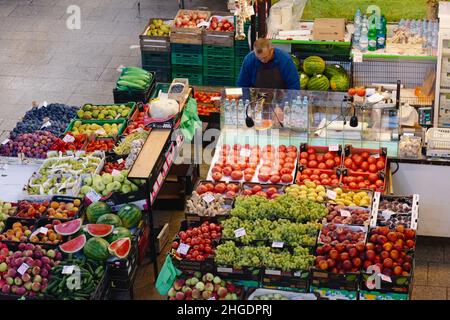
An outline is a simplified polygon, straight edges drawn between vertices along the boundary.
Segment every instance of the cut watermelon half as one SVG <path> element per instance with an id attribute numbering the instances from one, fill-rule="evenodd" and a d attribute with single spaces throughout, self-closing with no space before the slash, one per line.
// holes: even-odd
<path id="1" fill-rule="evenodd" d="M 71 235 L 74 234 L 80 230 L 82 223 L 81 219 L 77 219 L 70 221 L 59 224 L 54 226 L 55 231 L 59 234 L 65 236 Z"/>
<path id="2" fill-rule="evenodd" d="M 113 225 L 103 224 L 87 224 L 85 227 L 85 229 L 91 236 L 96 237 L 105 237 L 107 236 L 113 231 L 114 227 Z"/>
<path id="3" fill-rule="evenodd" d="M 108 247 L 108 251 L 109 251 L 111 255 L 114 255 L 119 258 L 122 259 L 127 257 L 130 251 L 131 247 L 131 242 L 130 238 L 126 237 L 127 238 L 122 238 L 115 241 L 111 243 Z"/>
<path id="4" fill-rule="evenodd" d="M 60 250 L 68 254 L 77 252 L 83 248 L 85 246 L 86 242 L 86 236 L 83 234 L 59 246 Z"/>

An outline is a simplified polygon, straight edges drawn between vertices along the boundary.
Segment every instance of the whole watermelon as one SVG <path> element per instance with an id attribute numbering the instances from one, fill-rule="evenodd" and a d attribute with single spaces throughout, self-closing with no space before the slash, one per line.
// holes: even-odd
<path id="1" fill-rule="evenodd" d="M 115 214 L 110 213 L 108 214 L 102 215 L 97 221 L 98 224 L 107 224 L 112 225 L 116 227 L 118 227 L 122 226 L 122 222 L 119 216 Z"/>
<path id="2" fill-rule="evenodd" d="M 324 60 L 318 56 L 310 56 L 303 61 L 303 69 L 304 71 L 308 76 L 312 76 L 316 74 L 320 74 L 324 72 L 326 65 Z"/>
<path id="3" fill-rule="evenodd" d="M 138 225 L 142 218 L 142 214 L 140 210 L 136 205 L 132 204 L 127 204 L 121 208 L 117 214 L 120 218 L 124 227 L 128 228 L 132 228 Z"/>
<path id="4" fill-rule="evenodd" d="M 331 80 L 332 77 L 336 75 L 345 75 L 346 77 L 347 73 L 346 71 L 341 65 L 337 64 L 333 64 L 331 65 L 327 65 L 324 71 L 324 75 L 329 79 Z"/>
<path id="5" fill-rule="evenodd" d="M 293 54 L 291 54 L 291 57 L 295 65 L 297 70 L 299 70 L 300 64 L 300 62 L 298 58 Z"/>
<path id="6" fill-rule="evenodd" d="M 106 240 L 110 243 L 114 242 L 116 240 L 127 237 L 131 239 L 131 237 L 132 235 L 130 230 L 126 228 L 122 227 L 116 227 L 111 234 L 107 236 Z"/>
<path id="7" fill-rule="evenodd" d="M 103 202 L 97 202 L 90 205 L 89 205 L 86 211 L 88 221 L 91 223 L 96 223 L 98 219 L 99 218 L 103 215 L 110 213 L 112 211 L 109 205 Z"/>
<path id="8" fill-rule="evenodd" d="M 109 256 L 109 252 L 108 249 L 109 243 L 105 240 L 103 238 L 91 237 L 86 243 L 83 249 L 84 254 L 87 258 L 98 261 L 102 261 L 106 260 Z"/>
<path id="9" fill-rule="evenodd" d="M 348 78 L 347 75 L 334 75 L 330 80 L 330 84 L 331 90 L 336 91 L 347 91 L 349 88 L 350 83 Z"/>
<path id="10" fill-rule="evenodd" d="M 300 85 L 302 90 L 306 89 L 307 88 L 308 80 L 309 82 L 309 77 L 306 73 L 302 72 L 299 74 L 300 80 Z"/>
<path id="11" fill-rule="evenodd" d="M 317 74 L 309 79 L 308 84 L 307 86 L 308 90 L 319 91 L 325 91 L 329 90 L 330 86 L 330 82 L 329 82 L 328 78 L 323 75 L 319 74 Z"/>

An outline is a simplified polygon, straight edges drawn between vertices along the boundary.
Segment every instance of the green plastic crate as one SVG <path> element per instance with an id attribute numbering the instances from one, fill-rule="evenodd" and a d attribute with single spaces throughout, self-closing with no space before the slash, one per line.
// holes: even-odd
<path id="1" fill-rule="evenodd" d="M 165 52 L 145 51 L 141 51 L 141 62 L 142 66 L 157 66 L 170 65 L 171 61 L 171 56 L 170 52 Z"/>
<path id="2" fill-rule="evenodd" d="M 172 58 L 172 64 L 184 65 L 188 65 L 201 66 L 203 63 L 203 55 L 201 54 L 194 54 L 180 53 L 172 52 L 171 56 Z"/>
<path id="3" fill-rule="evenodd" d="M 172 67 L 172 72 L 182 73 L 197 74 L 202 74 L 203 72 L 203 66 L 193 66 L 179 65 L 173 64 Z"/>
<path id="4" fill-rule="evenodd" d="M 203 74 L 199 74 L 183 72 L 177 72 L 173 70 L 172 73 L 172 77 L 173 79 L 178 78 L 188 78 L 189 80 L 189 84 L 192 85 L 203 85 Z"/>
<path id="5" fill-rule="evenodd" d="M 117 119 L 129 119 L 129 118 L 134 112 L 136 108 L 136 103 L 134 102 L 128 102 L 126 103 L 121 103 L 105 104 L 101 104 L 87 103 L 83 105 L 83 107 L 79 110 L 83 110 L 86 105 L 99 106 L 107 106 L 124 105 L 130 107 L 131 109 L 127 117 L 121 117 Z M 92 119 L 90 119 L 89 120 L 99 121 L 107 121 L 107 120 Z M 79 120 L 88 120 L 89 119 L 81 119 L 77 115 L 76 119 Z M 112 119 L 110 120 L 108 120 L 109 121 L 114 120 Z"/>
<path id="6" fill-rule="evenodd" d="M 211 86 L 235 86 L 236 80 L 234 76 L 230 77 L 218 76 L 204 76 L 204 78 L 203 80 L 206 85 Z"/>
<path id="7" fill-rule="evenodd" d="M 203 46 L 202 45 L 182 44 L 176 43 L 172 43 L 171 46 L 171 51 L 173 52 L 191 54 L 202 54 L 203 50 Z"/>
<path id="8" fill-rule="evenodd" d="M 145 70 L 150 71 L 155 73 L 155 77 L 156 81 L 161 82 L 170 82 L 171 80 L 171 67 L 169 63 L 169 66 L 144 65 L 141 67 Z"/>
<path id="9" fill-rule="evenodd" d="M 215 76 L 234 77 L 235 75 L 235 67 L 232 65 L 223 64 L 225 65 L 219 66 L 204 66 L 203 71 L 204 76 Z"/>
<path id="10" fill-rule="evenodd" d="M 155 88 L 153 92 L 152 93 L 150 98 L 153 99 L 157 97 L 160 90 L 162 90 L 162 92 L 167 93 L 170 87 L 171 83 L 167 83 L 157 82 L 155 86 Z"/>
<path id="11" fill-rule="evenodd" d="M 232 56 L 221 56 L 223 57 L 217 56 L 204 56 L 203 61 L 203 66 L 212 66 L 233 65 L 235 61 L 235 59 L 234 55 Z"/>
<path id="12" fill-rule="evenodd" d="M 204 45 L 203 48 L 203 54 L 206 58 L 206 56 L 210 57 L 221 57 L 219 58 L 226 57 L 234 57 L 235 53 L 234 51 L 234 47 L 229 47 L 210 45 Z"/>
<path id="13" fill-rule="evenodd" d="M 71 132 L 76 121 L 81 121 L 82 124 L 96 124 L 103 125 L 107 123 L 109 124 L 113 124 L 115 123 L 119 125 L 119 128 L 117 136 L 113 136 L 101 137 L 102 138 L 116 138 L 122 134 L 125 129 L 127 125 L 127 121 L 125 119 L 109 120 L 91 120 L 73 119 L 69 124 L 64 134 L 68 133 L 66 132 Z"/>

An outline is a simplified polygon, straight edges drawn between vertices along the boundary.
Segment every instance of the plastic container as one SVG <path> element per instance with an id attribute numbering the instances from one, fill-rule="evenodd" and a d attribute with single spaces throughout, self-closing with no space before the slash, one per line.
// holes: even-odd
<path id="1" fill-rule="evenodd" d="M 401 139 L 399 143 L 399 157 L 402 158 L 406 158 L 415 159 L 420 157 L 422 153 L 422 141 L 421 137 L 413 136 L 408 136 L 402 135 Z"/>

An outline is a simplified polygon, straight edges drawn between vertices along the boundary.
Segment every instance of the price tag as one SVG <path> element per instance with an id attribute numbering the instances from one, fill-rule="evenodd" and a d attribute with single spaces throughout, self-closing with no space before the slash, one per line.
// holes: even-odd
<path id="1" fill-rule="evenodd" d="M 354 52 L 353 55 L 353 62 L 356 63 L 362 63 L 363 61 L 363 54 L 360 52 Z"/>
<path id="2" fill-rule="evenodd" d="M 252 6 L 248 6 L 247 9 L 248 7 L 247 12 L 250 17 L 251 16 L 255 15 L 254 7 Z"/>
<path id="3" fill-rule="evenodd" d="M 44 106 L 42 107 L 47 107 L 48 104 L 47 101 L 44 101 L 42 105 Z"/>
<path id="4" fill-rule="evenodd" d="M 339 151 L 339 146 L 337 145 L 331 145 L 330 147 L 329 145 L 329 150 L 330 152 L 334 152 Z"/>
<path id="5" fill-rule="evenodd" d="M 0 170 L 5 171 L 7 171 L 8 167 L 8 164 L 4 163 L 5 164 L 0 164 Z"/>
<path id="6" fill-rule="evenodd" d="M 2 145 L 6 145 L 10 140 L 11 139 L 5 139 L 2 143 Z"/>
<path id="7" fill-rule="evenodd" d="M 71 266 L 63 266 L 62 274 L 72 274 L 74 270 L 74 265 L 69 265 Z"/>
<path id="8" fill-rule="evenodd" d="M 43 128 L 50 127 L 51 126 L 51 122 L 50 121 L 46 121 L 41 127 L 41 130 Z"/>
<path id="9" fill-rule="evenodd" d="M 22 275 L 23 275 L 27 272 L 26 271 L 31 267 L 25 263 L 22 263 L 22 264 L 17 270 L 18 273 Z"/>
<path id="10" fill-rule="evenodd" d="M 98 202 L 101 198 L 101 196 L 94 190 L 90 190 L 92 191 L 89 191 L 86 195 L 87 198 L 93 203 Z"/>
<path id="11" fill-rule="evenodd" d="M 234 231 L 236 239 L 237 238 L 241 237 L 246 236 L 246 233 L 245 228 L 240 228 L 238 229 L 237 229 Z"/>
<path id="12" fill-rule="evenodd" d="M 75 154 L 76 157 L 81 157 L 79 156 L 85 155 L 85 151 L 83 151 L 79 150 L 81 151 L 76 151 Z"/>
<path id="13" fill-rule="evenodd" d="M 382 280 L 386 282 L 392 283 L 392 281 L 390 277 L 384 274 L 379 274 L 379 275 L 381 279 Z"/>
<path id="14" fill-rule="evenodd" d="M 214 296 L 208 299 L 206 300 L 216 300 Z"/>
<path id="15" fill-rule="evenodd" d="M 302 272 L 301 271 L 297 271 L 295 272 L 294 273 L 294 277 L 301 277 L 302 276 Z"/>
<path id="16" fill-rule="evenodd" d="M 272 243 L 272 247 L 275 248 L 283 248 L 284 246 L 284 242 L 281 242 L 275 241 Z"/>
<path id="17" fill-rule="evenodd" d="M 125 161 L 121 158 L 117 160 L 117 163 L 120 164 L 124 162 Z"/>
<path id="18" fill-rule="evenodd" d="M 221 96 L 217 96 L 215 97 L 211 97 L 210 100 L 213 101 L 217 101 L 221 100 Z"/>
<path id="19" fill-rule="evenodd" d="M 184 255 L 186 255 L 188 253 L 190 246 L 186 244 L 182 243 L 181 242 L 177 250 L 177 253 Z"/>
<path id="20" fill-rule="evenodd" d="M 118 230 L 114 230 L 113 233 L 114 235 L 115 233 L 115 235 L 119 233 L 119 231 Z"/>
<path id="21" fill-rule="evenodd" d="M 326 193 L 327 197 L 332 200 L 335 200 L 337 197 L 337 193 L 335 191 L 331 190 L 327 190 Z"/>
<path id="22" fill-rule="evenodd" d="M 351 217 L 351 212 L 347 210 L 340 210 L 340 215 L 343 217 Z"/>
<path id="23" fill-rule="evenodd" d="M 210 203 L 215 200 L 215 197 L 210 193 L 208 193 L 206 194 L 201 198 L 207 203 Z"/>
<path id="24" fill-rule="evenodd" d="M 96 129 L 95 134 L 100 135 L 105 135 L 106 133 L 106 131 L 102 128 L 97 130 Z"/>
<path id="25" fill-rule="evenodd" d="M 244 148 L 245 149 L 241 149 L 240 154 L 241 157 L 250 157 L 251 155 L 251 150 Z"/>
<path id="26" fill-rule="evenodd" d="M 40 233 L 46 235 L 48 231 L 48 228 L 44 227 L 40 227 L 39 232 Z"/>
<path id="27" fill-rule="evenodd" d="M 63 138 L 63 141 L 67 143 L 71 143 L 75 141 L 75 139 L 72 135 L 68 134 Z"/>
<path id="28" fill-rule="evenodd" d="M 111 175 L 113 176 L 117 176 L 121 174 L 121 172 L 119 170 L 113 169 Z"/>
<path id="29" fill-rule="evenodd" d="M 141 132 L 145 130 L 141 127 L 135 129 L 131 132 Z"/>
<path id="30" fill-rule="evenodd" d="M 383 212 L 382 210 L 382 215 L 383 217 L 386 221 L 390 219 L 393 214 L 394 214 L 396 213 L 390 210 L 384 210 Z"/>
<path id="31" fill-rule="evenodd" d="M 217 267 L 217 271 L 219 272 L 226 273 L 232 273 L 233 271 L 233 269 L 231 268 L 221 267 Z"/>
<path id="32" fill-rule="evenodd" d="M 278 276 L 281 275 L 281 270 L 272 270 L 266 269 L 265 272 L 265 274 L 270 275 L 274 275 Z"/>
<path id="33" fill-rule="evenodd" d="M 380 154 L 376 154 L 372 155 L 372 157 L 376 159 L 380 158 Z"/>
<path id="34" fill-rule="evenodd" d="M 67 157 L 68 156 L 73 156 L 74 155 L 73 151 L 69 150 L 66 152 Z"/>

